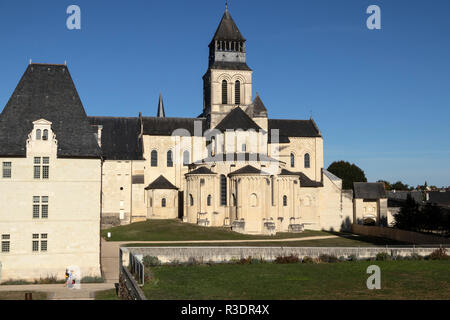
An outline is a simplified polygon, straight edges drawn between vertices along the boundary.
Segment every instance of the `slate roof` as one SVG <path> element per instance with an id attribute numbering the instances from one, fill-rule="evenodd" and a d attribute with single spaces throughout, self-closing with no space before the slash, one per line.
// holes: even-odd
<path id="1" fill-rule="evenodd" d="M 257 94 L 254 100 L 253 105 L 253 116 L 256 117 L 267 117 L 268 114 L 267 109 L 261 99 L 258 94 Z"/>
<path id="2" fill-rule="evenodd" d="M 354 197 L 357 199 L 366 199 L 373 200 L 387 198 L 385 187 L 384 183 L 373 183 L 355 182 L 354 185 Z"/>
<path id="3" fill-rule="evenodd" d="M 126 118 L 104 117 L 87 117 L 93 127 L 94 134 L 98 132 L 98 126 L 103 126 L 101 140 L 101 149 L 103 158 L 107 160 L 143 160 L 143 152 L 142 141 L 139 137 L 140 133 L 140 122 L 139 118 Z"/>
<path id="4" fill-rule="evenodd" d="M 280 143 L 289 143 L 289 137 L 321 137 L 321 133 L 312 119 L 308 120 L 290 120 L 272 119 L 268 119 L 269 135 L 269 144 L 271 141 L 271 130 L 275 129 L 279 129 Z"/>
<path id="5" fill-rule="evenodd" d="M 245 174 L 259 175 L 262 174 L 267 175 L 267 173 L 265 173 L 262 171 L 250 165 L 248 165 L 231 173 L 230 172 L 229 176 Z"/>
<path id="6" fill-rule="evenodd" d="M 397 191 L 395 192 L 391 191 L 387 191 L 387 196 L 389 200 L 406 201 L 408 195 L 412 195 L 410 196 L 418 203 L 422 203 L 422 192 L 420 191 Z"/>
<path id="7" fill-rule="evenodd" d="M 217 41 L 225 40 L 238 41 L 247 41 L 242 35 L 227 8 L 224 14 L 218 27 L 212 40 L 212 42 Z"/>
<path id="8" fill-rule="evenodd" d="M 450 192 L 442 192 L 437 191 L 433 192 L 429 192 L 429 200 L 428 202 L 439 205 L 450 206 Z"/>
<path id="9" fill-rule="evenodd" d="M 192 171 L 187 173 L 186 175 L 216 175 L 216 173 L 212 172 L 209 168 L 205 167 L 200 167 Z"/>
<path id="10" fill-rule="evenodd" d="M 244 62 L 231 62 L 219 61 L 215 61 L 210 64 L 209 68 L 211 69 L 226 70 L 241 70 L 252 71 L 252 69 Z"/>
<path id="11" fill-rule="evenodd" d="M 196 164 L 202 163 L 225 162 L 229 160 L 233 162 L 239 161 L 243 161 L 270 162 L 277 162 L 284 163 L 268 156 L 263 154 L 251 153 L 230 153 L 226 154 L 218 154 L 212 157 L 209 157 L 196 162 Z"/>
<path id="12" fill-rule="evenodd" d="M 300 186 L 306 188 L 314 188 L 323 187 L 323 184 L 320 182 L 314 181 L 309 178 L 304 173 L 300 172 L 292 172 L 286 169 L 282 169 L 280 173 L 280 175 L 297 176 L 299 176 L 300 180 Z"/>
<path id="13" fill-rule="evenodd" d="M 187 130 L 192 137 L 195 134 L 203 135 L 203 134 L 206 129 L 206 118 L 174 118 L 142 117 L 143 129 L 143 135 L 162 136 L 171 136 L 175 130 L 179 129 L 183 129 Z M 194 133 L 195 123 L 196 121 L 200 122 L 202 126 L 199 133 Z"/>
<path id="14" fill-rule="evenodd" d="M 227 129 L 232 130 L 242 129 L 243 131 L 253 130 L 257 131 L 262 130 L 240 107 L 236 107 L 214 128 L 220 131 L 224 133 Z"/>
<path id="15" fill-rule="evenodd" d="M 26 157 L 26 141 L 33 128 L 32 122 L 42 119 L 52 122 L 51 129 L 55 132 L 58 143 L 57 157 L 82 158 L 100 158 L 101 153 L 77 91 L 66 65 L 44 64 L 30 64 L 26 70 L 10 99 L 0 115 L 0 157 Z"/>
<path id="16" fill-rule="evenodd" d="M 179 189 L 175 186 L 163 176 L 162 175 L 160 176 L 146 187 L 145 190 L 158 190 L 156 189 L 165 190 L 177 190 Z"/>

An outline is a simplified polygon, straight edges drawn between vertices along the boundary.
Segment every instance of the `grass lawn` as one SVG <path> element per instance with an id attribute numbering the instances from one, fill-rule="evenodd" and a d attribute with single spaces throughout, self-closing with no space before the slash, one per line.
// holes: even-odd
<path id="1" fill-rule="evenodd" d="M 184 223 L 178 220 L 149 220 L 149 221 L 134 223 L 129 225 L 116 227 L 102 231 L 102 236 L 106 239 L 107 233 L 111 231 L 111 238 L 106 240 L 115 241 L 173 241 L 206 240 L 246 240 L 269 239 L 298 238 L 312 236 L 328 236 L 331 234 L 320 231 L 306 231 L 300 234 L 286 233 L 280 233 L 275 236 L 260 236 L 246 235 L 234 232 L 227 228 L 213 227 L 204 227 L 192 224 Z"/>
<path id="2" fill-rule="evenodd" d="M 330 299 L 334 300 L 349 299 L 390 299 L 406 300 L 411 299 L 450 299 L 450 261 L 370 261 L 368 262 L 347 262 L 327 264 L 269 264 L 235 265 L 227 264 L 208 266 L 161 266 L 152 268 L 155 279 L 143 287 L 144 292 L 149 300 L 215 300 L 287 300 Z M 378 265 L 381 269 L 381 290 L 367 290 L 366 281 L 369 276 L 366 271 L 369 265 Z"/>
<path id="3" fill-rule="evenodd" d="M 0 300 L 25 300 L 25 293 L 27 292 L 0 292 Z M 47 299 L 47 295 L 46 293 L 38 292 L 33 292 L 32 295 L 33 300 L 45 300 Z"/>
<path id="4" fill-rule="evenodd" d="M 116 293 L 116 289 L 111 289 L 109 290 L 95 292 L 95 300 L 120 300 Z"/>

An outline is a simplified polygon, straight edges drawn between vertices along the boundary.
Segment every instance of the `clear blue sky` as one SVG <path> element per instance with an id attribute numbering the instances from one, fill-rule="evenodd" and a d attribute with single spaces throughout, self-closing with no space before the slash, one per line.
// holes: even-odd
<path id="1" fill-rule="evenodd" d="M 259 92 L 272 118 L 306 119 L 312 113 L 324 136 L 325 167 L 335 160 L 348 160 L 362 167 L 370 181 L 385 179 L 392 181 L 400 180 L 411 185 L 424 183 L 450 186 L 450 0 L 397 0 L 393 1 L 365 0 L 271 0 L 230 0 L 230 12 L 247 40 L 248 64 L 254 71 L 254 92 Z M 145 116 L 155 116 L 159 92 L 163 91 L 167 116 L 195 117 L 202 111 L 202 76 L 207 68 L 208 45 L 224 11 L 224 0 L 107 1 L 65 0 L 45 1 L 0 1 L 0 109 L 5 105 L 26 68 L 30 57 L 34 62 L 61 63 L 67 61 L 88 115 L 137 116 L 140 110 Z M 80 5 L 82 12 L 82 31 L 69 31 L 66 27 L 66 9 L 71 4 Z M 382 12 L 382 31 L 371 31 L 366 28 L 366 8 L 372 4 L 380 5 Z"/>

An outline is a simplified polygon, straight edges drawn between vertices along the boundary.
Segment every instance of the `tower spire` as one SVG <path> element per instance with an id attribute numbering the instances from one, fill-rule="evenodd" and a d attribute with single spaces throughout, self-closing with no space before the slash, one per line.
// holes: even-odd
<path id="1" fill-rule="evenodd" d="M 160 118 L 165 118 L 165 113 L 163 101 L 162 94 L 161 92 L 160 94 L 158 106 L 157 117 Z"/>

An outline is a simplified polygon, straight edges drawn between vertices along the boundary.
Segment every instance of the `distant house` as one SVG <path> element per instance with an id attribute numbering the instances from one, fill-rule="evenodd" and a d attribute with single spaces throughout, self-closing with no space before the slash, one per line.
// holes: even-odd
<path id="1" fill-rule="evenodd" d="M 383 183 L 370 183 L 356 182 L 354 185 L 354 223 L 368 225 L 388 225 L 389 221 L 387 214 L 387 197 L 385 187 Z"/>

